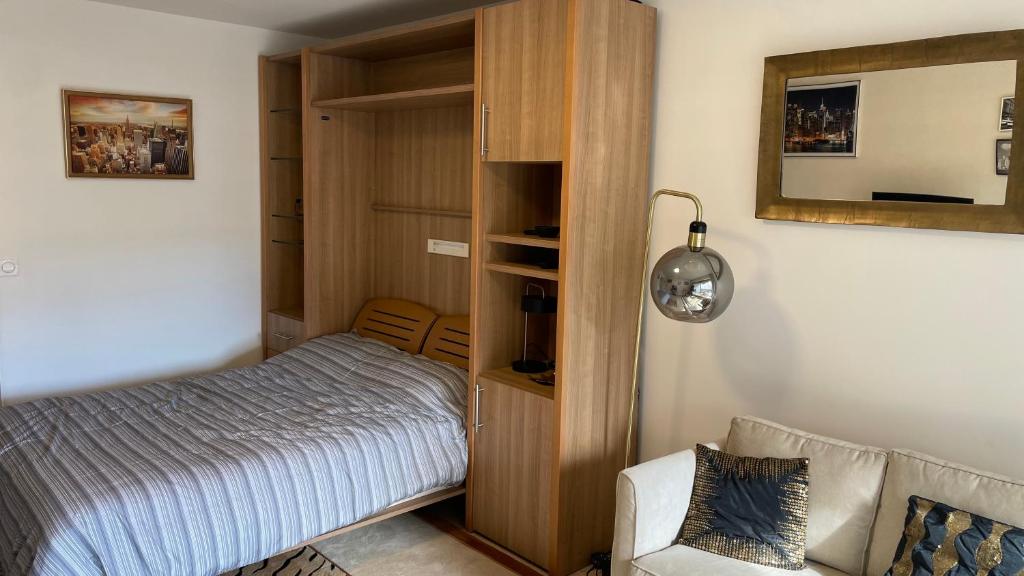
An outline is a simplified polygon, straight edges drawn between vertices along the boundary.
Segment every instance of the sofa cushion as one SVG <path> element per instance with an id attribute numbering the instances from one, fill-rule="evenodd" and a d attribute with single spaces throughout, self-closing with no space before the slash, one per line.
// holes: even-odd
<path id="1" fill-rule="evenodd" d="M 862 574 L 869 540 L 885 474 L 887 453 L 882 449 L 858 445 L 793 429 L 754 417 L 738 417 L 733 419 L 725 451 L 744 456 L 787 458 L 801 457 L 810 459 L 806 558 L 852 574 Z"/>
<path id="2" fill-rule="evenodd" d="M 920 573 L 948 574 L 975 573 L 991 576 L 1018 576 L 1024 573 L 1024 530 L 917 496 L 912 496 L 909 503 L 905 529 L 892 567 L 884 576 L 896 576 Z"/>
<path id="3" fill-rule="evenodd" d="M 689 508 L 677 543 L 717 554 L 772 567 L 796 570 L 803 567 L 805 560 L 808 484 L 808 460 L 804 458 L 789 459 L 742 457 L 696 445 L 696 471 Z"/>
<path id="4" fill-rule="evenodd" d="M 879 510 L 871 542 L 868 567 L 868 574 L 884 574 L 892 563 L 903 532 L 907 511 L 907 503 L 910 496 L 916 495 L 1004 523 L 1016 526 L 1024 526 L 1024 483 L 905 450 L 896 450 L 891 453 Z"/>
<path id="5" fill-rule="evenodd" d="M 634 560 L 631 573 L 635 576 L 794 576 L 844 576 L 844 572 L 812 562 L 807 562 L 802 570 L 792 571 L 753 564 L 680 545 L 676 545 Z"/>

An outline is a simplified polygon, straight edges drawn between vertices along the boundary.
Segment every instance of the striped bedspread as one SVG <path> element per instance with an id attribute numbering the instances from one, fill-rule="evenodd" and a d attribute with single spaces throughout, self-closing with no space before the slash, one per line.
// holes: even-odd
<path id="1" fill-rule="evenodd" d="M 215 374 L 77 397 L 47 399 L 0 409 L 0 575 L 212 575 L 266 558 L 306 540 L 367 517 L 400 500 L 434 488 L 458 485 L 465 477 L 467 459 L 464 420 L 466 405 L 466 372 L 454 366 L 411 355 L 350 333 L 318 338 L 259 365 Z"/>

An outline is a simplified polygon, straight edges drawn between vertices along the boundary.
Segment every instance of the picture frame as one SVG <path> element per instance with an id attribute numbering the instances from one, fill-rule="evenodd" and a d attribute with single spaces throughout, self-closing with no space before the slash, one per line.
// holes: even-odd
<path id="1" fill-rule="evenodd" d="M 1010 172 L 1011 149 L 1012 143 L 1012 139 L 1000 139 L 996 141 L 995 157 L 996 175 L 1008 176 Z"/>
<path id="2" fill-rule="evenodd" d="M 192 99 L 72 90 L 64 89 L 62 93 L 64 124 L 65 172 L 67 178 L 130 178 L 178 180 L 195 178 Z"/>
<path id="3" fill-rule="evenodd" d="M 1012 131 L 1013 129 L 1015 114 L 1015 98 L 1012 96 L 1009 96 L 1001 98 L 1000 111 L 999 131 Z"/>
<path id="4" fill-rule="evenodd" d="M 857 157 L 858 123 L 860 96 L 860 80 L 824 84 L 802 85 L 787 85 L 785 98 L 783 130 L 783 157 Z"/>

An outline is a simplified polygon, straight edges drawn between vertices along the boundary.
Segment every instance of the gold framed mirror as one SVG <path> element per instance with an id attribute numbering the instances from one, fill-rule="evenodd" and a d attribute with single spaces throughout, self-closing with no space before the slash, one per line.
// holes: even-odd
<path id="1" fill-rule="evenodd" d="M 1011 30 L 776 56 L 765 58 L 755 217 L 759 219 L 1024 234 L 1024 164 L 1011 162 L 1011 150 L 1022 146 L 1021 130 L 1012 130 L 1017 116 L 1014 102 L 1024 94 L 1024 30 Z"/>

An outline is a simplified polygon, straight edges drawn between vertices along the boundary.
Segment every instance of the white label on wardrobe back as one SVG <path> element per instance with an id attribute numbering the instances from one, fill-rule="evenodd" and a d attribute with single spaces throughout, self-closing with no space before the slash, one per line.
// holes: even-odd
<path id="1" fill-rule="evenodd" d="M 431 253 L 458 257 L 469 258 L 469 243 L 432 239 L 428 239 L 427 244 L 427 252 Z"/>

